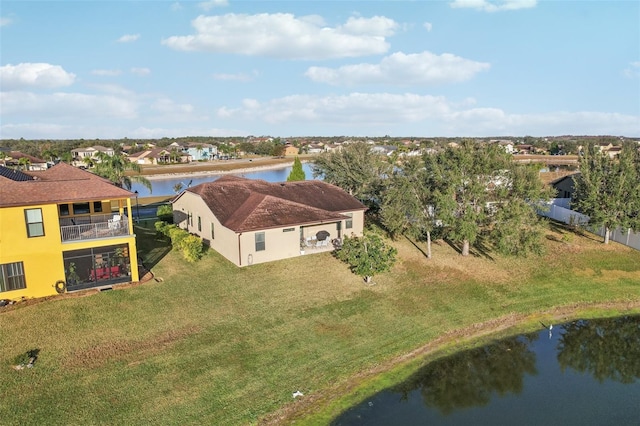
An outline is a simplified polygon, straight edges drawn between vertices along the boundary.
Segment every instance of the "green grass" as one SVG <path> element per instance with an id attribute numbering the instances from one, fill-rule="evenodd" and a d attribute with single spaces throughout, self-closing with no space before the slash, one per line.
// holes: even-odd
<path id="1" fill-rule="evenodd" d="M 434 244 L 434 258 L 428 261 L 408 241 L 396 241 L 400 260 L 390 273 L 374 277 L 375 285 L 367 286 L 327 253 L 239 269 L 212 251 L 197 264 L 189 264 L 157 240 L 150 222 L 137 229 L 141 256 L 161 281 L 82 297 L 67 297 L 0 311 L 0 416 L 3 424 L 254 424 L 266 420 L 277 422 L 274 411 L 303 423 L 326 423 L 332 416 L 376 390 L 402 379 L 426 359 L 422 356 L 403 360 L 401 356 L 435 341 L 434 351 L 424 350 L 419 353 L 434 357 L 474 343 L 474 324 L 495 322 L 525 328 L 535 326 L 539 319 L 569 317 L 577 305 L 581 315 L 613 315 L 640 302 L 640 253 L 615 244 L 608 248 L 593 240 L 576 235 L 570 243 L 549 239 L 546 256 L 523 259 L 471 257 L 462 259 L 446 244 Z M 9 364 L 20 354 L 33 349 L 41 351 L 33 369 L 14 371 Z M 306 396 L 293 402 L 292 391 L 301 390 Z M 595 303 L 606 303 L 602 309 L 587 311 Z"/>

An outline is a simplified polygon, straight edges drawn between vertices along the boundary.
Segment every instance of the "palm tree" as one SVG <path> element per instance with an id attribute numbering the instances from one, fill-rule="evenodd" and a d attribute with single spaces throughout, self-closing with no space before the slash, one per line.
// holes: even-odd
<path id="1" fill-rule="evenodd" d="M 21 170 L 26 170 L 28 169 L 30 164 L 31 164 L 30 159 L 26 157 L 20 157 L 18 160 L 18 168 Z"/>
<path id="2" fill-rule="evenodd" d="M 101 152 L 96 155 L 97 162 L 95 168 L 95 173 L 111 181 L 117 186 L 130 190 L 132 186 L 132 182 L 139 182 L 152 192 L 152 186 L 149 180 L 140 175 L 141 171 L 141 167 L 136 163 L 129 161 L 124 155 L 120 154 L 109 155 Z M 126 173 L 130 171 L 137 172 L 137 175 Z"/>

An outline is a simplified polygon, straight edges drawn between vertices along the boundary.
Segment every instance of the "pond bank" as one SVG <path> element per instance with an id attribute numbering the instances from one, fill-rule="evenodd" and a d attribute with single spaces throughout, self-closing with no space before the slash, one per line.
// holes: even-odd
<path id="1" fill-rule="evenodd" d="M 640 300 L 599 303 L 586 303 L 563 306 L 534 314 L 510 314 L 484 322 L 475 324 L 446 333 L 421 347 L 362 372 L 328 389 L 304 397 L 263 418 L 259 424 L 270 425 L 290 424 L 302 420 L 314 424 L 328 424 L 345 410 L 360 403 L 368 397 L 406 379 L 419 368 L 439 358 L 470 348 L 480 346 L 502 337 L 539 330 L 542 322 L 549 324 L 565 323 L 573 320 L 612 317 L 640 313 Z"/>

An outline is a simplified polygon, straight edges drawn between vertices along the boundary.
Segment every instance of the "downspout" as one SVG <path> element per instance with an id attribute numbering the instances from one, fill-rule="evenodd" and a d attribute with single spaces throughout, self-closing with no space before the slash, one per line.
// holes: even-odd
<path id="1" fill-rule="evenodd" d="M 242 233 L 239 233 L 238 236 L 238 254 L 239 266 L 242 266 L 241 247 L 240 237 L 242 234 Z"/>

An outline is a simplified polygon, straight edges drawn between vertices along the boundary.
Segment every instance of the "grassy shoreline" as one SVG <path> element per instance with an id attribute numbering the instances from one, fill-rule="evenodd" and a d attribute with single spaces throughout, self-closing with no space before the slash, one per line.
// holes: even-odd
<path id="1" fill-rule="evenodd" d="M 109 419 L 112 424 L 148 423 L 159 424 L 320 424 L 377 389 L 398 379 L 428 358 L 452 351 L 456 344 L 473 345 L 473 336 L 499 330 L 517 331 L 553 317 L 571 318 L 574 307 L 580 315 L 610 315 L 638 310 L 640 302 L 640 252 L 615 244 L 606 247 L 590 235 L 576 235 L 554 225 L 548 231 L 545 256 L 519 259 L 479 254 L 462 259 L 449 245 L 438 241 L 433 248 L 433 259 L 429 260 L 408 240 L 397 240 L 400 260 L 391 272 L 375 277 L 375 286 L 365 286 L 341 263 L 327 253 L 238 269 L 212 251 L 199 263 L 188 264 L 156 238 L 151 222 L 144 222 L 135 230 L 140 239 L 140 254 L 158 279 L 120 291 L 93 293 L 86 297 L 64 297 L 0 312 L 0 392 L 4 395 L 0 415 L 9 424 L 93 424 Z M 33 369 L 17 372 L 10 368 L 10 360 L 21 352 L 37 348 L 41 352 Z M 292 401 L 292 391 L 301 390 L 305 396 Z"/>

